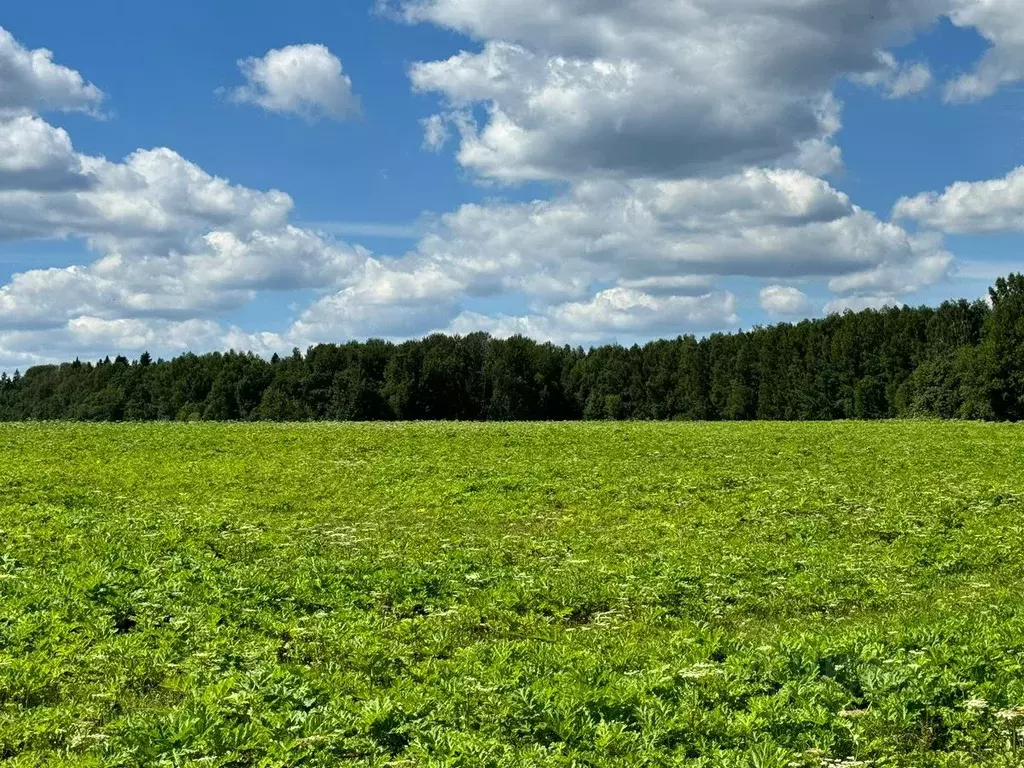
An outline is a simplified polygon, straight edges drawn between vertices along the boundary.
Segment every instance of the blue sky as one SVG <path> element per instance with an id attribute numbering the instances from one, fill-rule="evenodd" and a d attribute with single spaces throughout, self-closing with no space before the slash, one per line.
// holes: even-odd
<path id="1" fill-rule="evenodd" d="M 75 356 L 245 347 L 264 353 L 323 341 L 488 330 L 584 344 L 726 330 L 861 307 L 981 297 L 993 276 L 1018 268 L 1024 208 L 1024 108 L 1024 25 L 1011 0 L 913 0 L 865 3 L 860 13 L 839 0 L 736 0 L 727 14 L 709 0 L 630 0 L 614 5 L 553 0 L 396 0 L 389 2 L 183 2 L 166 9 L 105 0 L 91 3 L 14 4 L 0 12 L 0 144 L 12 159 L 0 168 L 0 301 L 0 365 L 7 368 Z M 424 121 L 431 117 L 445 143 L 427 146 Z"/>

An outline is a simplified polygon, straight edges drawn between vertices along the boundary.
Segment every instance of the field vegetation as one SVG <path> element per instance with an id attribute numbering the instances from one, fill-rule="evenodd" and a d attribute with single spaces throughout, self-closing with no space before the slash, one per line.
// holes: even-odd
<path id="1" fill-rule="evenodd" d="M 1024 432 L 1011 426 L 942 422 L 836 424 L 232 425 L 8 425 L 0 432 L 0 760 L 10 766 L 858 766 L 1014 766 L 1024 764 Z"/>

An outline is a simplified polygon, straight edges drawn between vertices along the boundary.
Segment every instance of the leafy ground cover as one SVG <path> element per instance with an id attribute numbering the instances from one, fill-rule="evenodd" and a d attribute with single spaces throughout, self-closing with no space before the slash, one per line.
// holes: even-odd
<path id="1" fill-rule="evenodd" d="M 716 766 L 1024 766 L 1024 432 L 1011 426 L 955 423 L 763 424 L 275 425 L 11 425 L 0 428 L 0 762 L 14 766 Z"/>

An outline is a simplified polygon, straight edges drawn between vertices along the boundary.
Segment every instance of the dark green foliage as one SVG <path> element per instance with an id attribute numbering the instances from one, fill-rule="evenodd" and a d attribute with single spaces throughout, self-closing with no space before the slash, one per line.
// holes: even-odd
<path id="1" fill-rule="evenodd" d="M 992 310 L 986 321 L 983 344 L 984 360 L 991 368 L 992 376 L 993 407 L 997 418 L 1017 421 L 1024 416 L 1024 275 L 1011 274 L 1008 278 L 1000 278 L 990 292 Z"/>
<path id="2" fill-rule="evenodd" d="M 629 347 L 612 345 L 586 349 L 538 343 L 521 336 L 497 340 L 482 332 L 463 337 L 434 336 L 397 345 L 381 340 L 321 345 L 268 362 L 252 354 L 187 354 L 170 361 L 153 361 L 147 352 L 133 364 L 123 357 L 92 363 L 40 366 L 0 379 L 0 420 L 180 421 L 349 421 L 778 420 L 878 419 L 916 417 L 1019 421 L 1024 417 L 1024 275 L 1010 275 L 991 288 L 991 302 L 948 302 L 937 308 L 896 308 L 866 311 L 700 339 L 690 336 Z"/>

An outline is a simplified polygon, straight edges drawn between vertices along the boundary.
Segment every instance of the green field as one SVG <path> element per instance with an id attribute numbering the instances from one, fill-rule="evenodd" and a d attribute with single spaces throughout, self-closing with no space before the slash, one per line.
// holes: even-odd
<path id="1" fill-rule="evenodd" d="M 1016 766 L 1024 757 L 1024 430 L 1010 426 L 952 423 L 764 424 L 668 424 L 289 426 L 255 425 L 14 425 L 0 430 L 0 761 L 11 766 L 754 766 Z"/>

